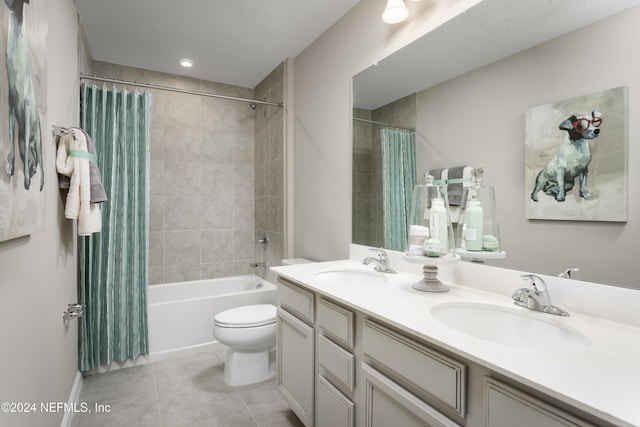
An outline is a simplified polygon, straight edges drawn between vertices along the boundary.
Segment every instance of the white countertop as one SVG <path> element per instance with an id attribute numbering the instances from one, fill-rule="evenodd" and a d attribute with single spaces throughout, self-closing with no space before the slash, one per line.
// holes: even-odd
<path id="1" fill-rule="evenodd" d="M 400 272 L 394 275 L 378 273 L 383 280 L 377 283 L 338 284 L 325 281 L 315 276 L 318 272 L 339 269 L 363 269 L 372 271 L 372 267 L 353 260 L 304 264 L 272 268 L 277 274 L 304 285 L 313 291 L 343 303 L 357 310 L 385 321 L 407 332 L 551 396 L 614 424 L 622 426 L 640 426 L 640 327 L 570 311 L 571 317 L 560 317 L 542 313 L 515 306 L 510 295 L 499 294 L 449 283 L 452 289 L 445 293 L 426 293 L 412 289 L 410 285 L 421 279 L 418 275 Z M 591 340 L 588 348 L 556 350 L 552 348 L 526 349 L 504 345 L 464 334 L 441 323 L 432 316 L 430 310 L 439 303 L 472 302 L 490 304 L 518 310 L 539 319 L 579 331 Z"/>

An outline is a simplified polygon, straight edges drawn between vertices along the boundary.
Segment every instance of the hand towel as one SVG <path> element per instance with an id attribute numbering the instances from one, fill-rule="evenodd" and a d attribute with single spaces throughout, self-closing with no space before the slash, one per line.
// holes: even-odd
<path id="1" fill-rule="evenodd" d="M 65 217 L 69 219 L 78 219 L 77 231 L 79 236 L 85 236 L 101 230 L 102 220 L 99 205 L 90 202 L 90 162 L 91 154 L 87 152 L 87 142 L 83 132 L 74 131 L 60 138 L 56 158 L 56 169 L 61 175 L 70 177 L 69 188 L 65 203 Z"/>
<path id="2" fill-rule="evenodd" d="M 102 183 L 101 174 L 97 164 L 94 160 L 89 163 L 91 199 L 90 198 L 91 203 L 101 203 L 107 201 L 107 196 Z M 75 128 L 76 132 L 82 132 L 87 142 L 87 151 L 95 158 L 97 154 L 95 146 L 91 138 L 85 130 L 80 128 Z"/>
<path id="3" fill-rule="evenodd" d="M 90 164 L 90 183 L 91 197 L 90 201 L 93 203 L 101 203 L 107 201 L 107 197 L 102 183 L 101 176 L 97 163 L 92 161 Z M 72 128 L 67 136 L 71 136 L 75 132 L 82 132 L 84 135 L 87 142 L 87 151 L 95 157 L 96 155 L 96 148 L 89 135 L 81 128 Z M 58 178 L 59 184 L 59 188 L 64 189 L 68 189 L 70 185 L 70 175 L 59 174 Z M 62 135 L 61 139 L 65 137 Z"/>
<path id="4" fill-rule="evenodd" d="M 429 170 L 427 174 L 433 176 L 434 178 L 434 184 L 443 184 L 442 178 L 442 173 L 444 169 L 440 168 L 438 169 L 433 169 Z M 426 175 L 425 178 L 426 180 Z"/>
<path id="5" fill-rule="evenodd" d="M 446 174 L 445 178 L 447 183 L 447 191 L 449 203 L 450 206 L 458 206 L 461 204 L 463 192 L 463 188 L 472 184 L 472 180 L 473 168 L 468 166 L 458 166 L 446 170 Z"/>

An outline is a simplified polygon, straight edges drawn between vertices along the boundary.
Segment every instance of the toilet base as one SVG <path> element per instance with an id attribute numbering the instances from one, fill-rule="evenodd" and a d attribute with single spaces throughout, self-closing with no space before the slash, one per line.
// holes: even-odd
<path id="1" fill-rule="evenodd" d="M 274 363 L 270 363 L 271 360 L 269 348 L 262 351 L 241 351 L 228 348 L 224 367 L 223 378 L 224 383 L 230 386 L 240 386 L 252 384 L 267 380 L 273 378 L 275 375 Z"/>

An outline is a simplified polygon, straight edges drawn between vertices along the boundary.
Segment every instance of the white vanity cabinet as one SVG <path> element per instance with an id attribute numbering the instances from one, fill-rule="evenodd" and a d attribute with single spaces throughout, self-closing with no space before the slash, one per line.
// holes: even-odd
<path id="1" fill-rule="evenodd" d="M 424 338 L 398 327 L 393 321 L 359 309 L 326 293 L 317 292 L 312 288 L 281 277 L 278 281 L 278 385 L 289 405 L 307 427 L 529 427 L 577 427 L 612 426 L 545 394 L 512 380 L 503 372 L 499 373 L 458 355 L 455 350 L 439 348 Z"/>
<path id="2" fill-rule="evenodd" d="M 510 427 L 514 426 L 523 427 L 595 427 L 595 425 L 578 418 L 571 414 L 493 378 L 484 377 L 485 427 Z"/>
<path id="3" fill-rule="evenodd" d="M 312 326 L 314 319 L 314 294 L 282 280 L 278 280 L 278 295 L 279 305 L 277 315 L 277 381 L 279 389 L 291 408 L 307 427 L 314 427 L 314 330 Z"/>
<path id="4" fill-rule="evenodd" d="M 444 411 L 462 421 L 465 417 L 466 401 L 466 366 L 462 363 L 370 319 L 364 319 L 362 330 L 362 343 L 364 359 L 362 366 L 365 394 L 366 426 L 385 426 L 385 418 L 391 414 L 398 418 L 403 411 L 410 425 L 451 427 L 460 425 L 441 412 Z"/>
<path id="5" fill-rule="evenodd" d="M 355 427 L 355 404 L 353 400 L 355 392 L 355 357 L 353 353 L 355 346 L 355 313 L 325 298 L 317 297 L 317 349 L 316 353 L 317 361 L 317 371 L 316 382 L 317 388 L 316 427 Z"/>

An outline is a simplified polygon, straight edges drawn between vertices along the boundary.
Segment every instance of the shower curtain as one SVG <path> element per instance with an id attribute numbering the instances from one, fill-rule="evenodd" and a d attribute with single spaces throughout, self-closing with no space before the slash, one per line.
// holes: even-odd
<path id="1" fill-rule="evenodd" d="M 381 130 L 382 158 L 383 204 L 384 238 L 384 247 L 393 250 L 405 250 L 407 235 L 407 230 L 413 190 L 416 184 L 414 132 L 395 129 L 386 128 Z"/>
<path id="2" fill-rule="evenodd" d="M 101 207 L 103 227 L 102 232 L 80 239 L 80 301 L 85 307 L 79 330 L 79 371 L 88 371 L 115 361 L 122 361 L 148 353 L 147 303 L 148 227 L 148 192 L 151 95 L 83 84 L 81 88 L 81 125 L 93 139 L 96 147 L 99 167 L 108 199 Z"/>

